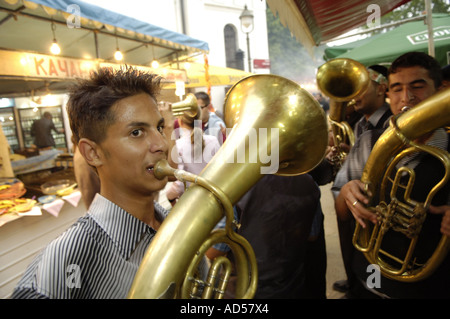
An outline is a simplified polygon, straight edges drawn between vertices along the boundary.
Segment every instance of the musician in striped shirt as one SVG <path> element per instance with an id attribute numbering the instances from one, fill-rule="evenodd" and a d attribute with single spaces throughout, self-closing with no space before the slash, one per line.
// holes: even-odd
<path id="1" fill-rule="evenodd" d="M 156 162 L 167 158 L 169 141 L 164 132 L 165 121 L 158 108 L 156 98 L 160 89 L 161 77 L 128 68 L 117 71 L 105 68 L 91 74 L 91 78 L 78 83 L 71 92 L 67 108 L 74 142 L 87 162 L 97 171 L 101 187 L 87 213 L 66 231 L 48 245 L 32 262 L 14 290 L 12 298 L 126 298 L 137 270 L 147 248 L 167 213 L 155 200 L 159 190 L 163 189 L 168 180 L 157 180 L 152 170 Z"/>

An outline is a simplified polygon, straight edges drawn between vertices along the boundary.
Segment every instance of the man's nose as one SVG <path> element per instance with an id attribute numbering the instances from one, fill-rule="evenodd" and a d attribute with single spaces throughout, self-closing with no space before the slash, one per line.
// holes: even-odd
<path id="1" fill-rule="evenodd" d="M 167 137 L 158 132 L 156 132 L 150 136 L 149 141 L 150 151 L 153 153 L 160 151 L 161 152 L 167 152 L 168 150 L 168 142 Z"/>
<path id="2" fill-rule="evenodd" d="M 404 88 L 402 92 L 402 101 L 407 103 L 413 100 L 414 99 L 414 95 L 412 91 L 408 88 Z"/>

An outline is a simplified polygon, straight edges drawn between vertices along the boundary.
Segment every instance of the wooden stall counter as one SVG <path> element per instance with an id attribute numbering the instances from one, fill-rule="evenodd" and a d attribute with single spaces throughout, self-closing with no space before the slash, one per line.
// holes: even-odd
<path id="1" fill-rule="evenodd" d="M 0 298 L 4 299 L 10 297 L 15 286 L 23 274 L 26 268 L 39 251 L 44 248 L 47 244 L 63 232 L 79 218 L 86 213 L 86 209 L 81 198 L 80 191 L 76 191 L 71 194 L 58 199 L 50 203 L 34 207 L 33 211 L 23 214 L 17 214 L 5 216 L 0 219 Z"/>

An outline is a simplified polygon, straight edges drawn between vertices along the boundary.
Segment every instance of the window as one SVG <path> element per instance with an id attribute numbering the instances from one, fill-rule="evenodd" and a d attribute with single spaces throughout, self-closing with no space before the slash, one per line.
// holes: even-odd
<path id="1" fill-rule="evenodd" d="M 237 35 L 236 29 L 233 25 L 227 24 L 224 29 L 225 52 L 226 58 L 226 66 L 232 68 L 244 70 L 244 63 L 243 65 L 244 57 L 244 52 L 237 48 L 237 40 L 236 33 Z"/>

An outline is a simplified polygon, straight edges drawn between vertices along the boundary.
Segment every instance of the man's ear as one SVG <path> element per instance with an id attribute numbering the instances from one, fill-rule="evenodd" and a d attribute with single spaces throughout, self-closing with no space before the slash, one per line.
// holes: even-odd
<path id="1" fill-rule="evenodd" d="M 98 144 L 95 142 L 86 138 L 81 138 L 78 144 L 78 147 L 81 154 L 85 159 L 88 164 L 92 166 L 97 167 L 102 165 L 101 157 L 99 156 L 99 152 L 100 152 Z"/>
<path id="2" fill-rule="evenodd" d="M 379 95 L 383 95 L 387 94 L 387 85 L 385 84 L 379 84 L 377 88 L 377 94 Z"/>

